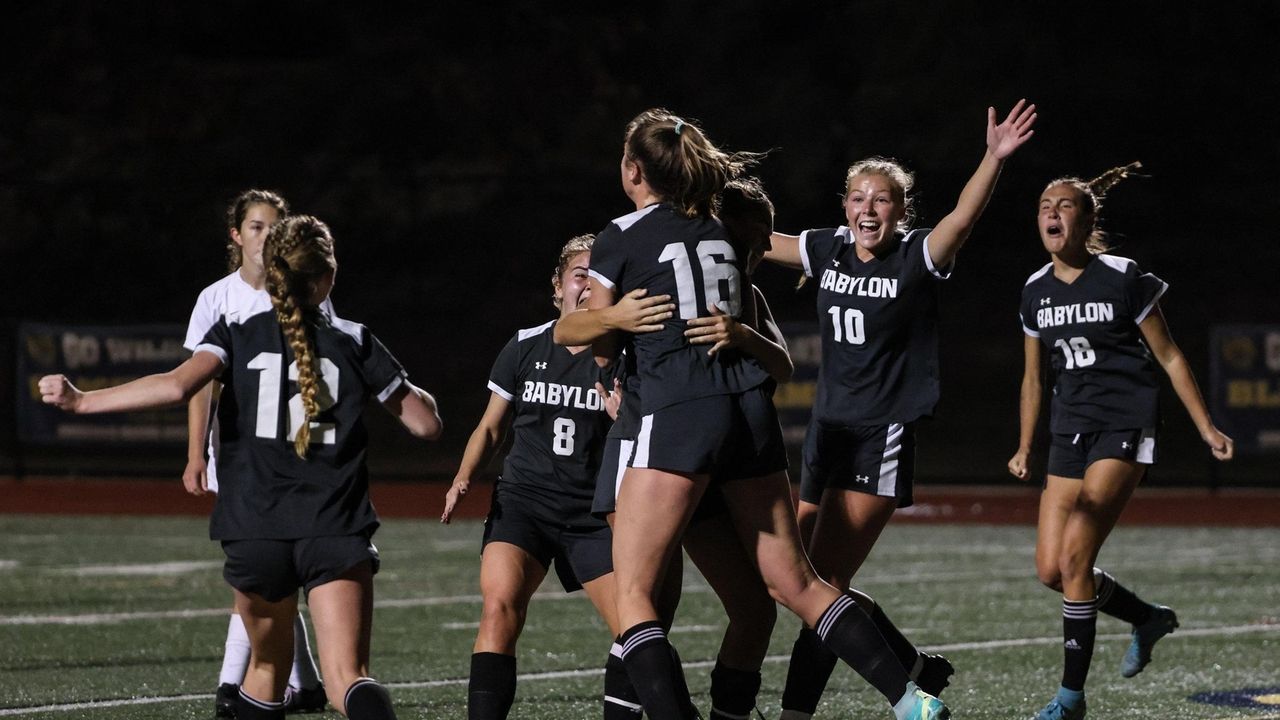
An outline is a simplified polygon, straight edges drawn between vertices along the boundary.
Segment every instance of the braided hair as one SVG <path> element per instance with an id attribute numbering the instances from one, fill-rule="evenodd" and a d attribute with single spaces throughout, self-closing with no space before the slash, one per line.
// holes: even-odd
<path id="1" fill-rule="evenodd" d="M 317 283 L 328 273 L 335 270 L 334 243 L 328 227 L 314 216 L 300 215 L 279 222 L 272 227 L 264 245 L 263 255 L 266 274 L 266 286 L 280 326 L 293 352 L 298 370 L 298 381 L 305 417 L 294 439 L 294 449 L 298 456 L 305 459 L 310 442 L 310 424 L 320 411 L 318 397 L 321 390 L 317 356 L 307 320 L 317 310 L 312 301 Z"/>
<path id="2" fill-rule="evenodd" d="M 1066 176 L 1053 180 L 1046 186 L 1046 190 L 1055 186 L 1064 185 L 1074 188 L 1079 195 L 1082 208 L 1094 218 L 1090 234 L 1086 241 L 1085 246 L 1089 253 L 1096 255 L 1110 251 L 1115 247 L 1110 241 L 1108 234 L 1099 227 L 1100 215 L 1107 192 L 1120 182 L 1130 177 L 1145 177 L 1136 172 L 1142 168 L 1141 162 L 1136 161 L 1125 165 L 1111 168 L 1091 180 L 1086 181 L 1074 176 Z"/>

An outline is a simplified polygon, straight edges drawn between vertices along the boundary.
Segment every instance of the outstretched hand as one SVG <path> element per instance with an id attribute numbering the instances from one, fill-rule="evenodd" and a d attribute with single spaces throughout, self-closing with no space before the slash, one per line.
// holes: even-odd
<path id="1" fill-rule="evenodd" d="M 43 376 L 39 381 L 38 386 L 43 403 L 53 405 L 66 412 L 75 413 L 79 400 L 83 393 L 74 387 L 63 374 Z"/>
<path id="2" fill-rule="evenodd" d="M 1026 100 L 1022 98 L 1010 111 L 1004 121 L 998 124 L 996 122 L 997 115 L 994 107 L 989 107 L 986 137 L 988 151 L 998 160 L 1004 160 L 1035 134 L 1032 128 L 1037 117 L 1035 104 L 1027 105 Z"/>
<path id="3" fill-rule="evenodd" d="M 658 295 L 647 297 L 647 289 L 637 288 L 625 294 L 611 309 L 613 316 L 613 326 L 617 329 L 634 334 L 646 333 L 659 331 L 664 328 L 664 322 L 672 317 L 676 308 L 669 295 Z"/>
<path id="4" fill-rule="evenodd" d="M 452 516 L 457 505 L 466 494 L 471 481 L 456 477 L 446 495 L 445 504 L 440 520 L 444 524 L 450 523 Z"/>

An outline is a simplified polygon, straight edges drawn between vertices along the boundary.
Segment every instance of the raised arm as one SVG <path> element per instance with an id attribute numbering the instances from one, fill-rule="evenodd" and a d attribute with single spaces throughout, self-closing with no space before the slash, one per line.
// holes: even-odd
<path id="1" fill-rule="evenodd" d="M 616 330 L 608 330 L 591 341 L 593 354 L 599 367 L 609 367 L 618 355 L 618 342 Z M 607 288 L 593 276 L 589 282 L 590 295 L 587 300 L 588 311 L 597 311 L 605 309 L 613 305 L 615 295 L 612 288 Z"/>
<path id="2" fill-rule="evenodd" d="M 673 317 L 675 306 L 669 294 L 646 297 L 647 289 L 639 288 L 627 293 L 615 304 L 604 308 L 579 310 L 560 319 L 554 327 L 553 338 L 557 344 L 568 346 L 578 346 L 590 344 L 603 337 L 611 331 L 618 330 L 635 334 L 661 330 L 664 321 Z"/>
<path id="3" fill-rule="evenodd" d="M 188 459 L 182 478 L 185 490 L 192 495 L 204 495 L 208 490 L 207 461 L 205 457 L 205 446 L 207 439 L 213 399 L 215 382 L 210 382 L 195 394 L 188 403 Z"/>
<path id="4" fill-rule="evenodd" d="M 87 392 L 83 392 L 74 387 L 66 377 L 60 374 L 44 376 L 39 382 L 42 401 L 74 414 L 85 414 L 129 411 L 161 407 L 187 401 L 221 372 L 222 361 L 211 352 L 198 352 L 173 370 L 143 377 L 121 385 Z"/>
<path id="5" fill-rule="evenodd" d="M 1039 416 L 1042 396 L 1041 375 L 1041 344 L 1040 339 L 1024 334 L 1024 371 L 1021 385 L 1019 406 L 1020 428 L 1018 450 L 1008 463 L 1008 471 L 1020 480 L 1027 480 L 1029 475 L 1028 464 L 1036 426 Z"/>
<path id="6" fill-rule="evenodd" d="M 764 259 L 783 266 L 794 269 L 803 269 L 803 260 L 800 247 L 799 236 L 789 235 L 775 232 L 770 235 L 771 247 L 764 255 Z"/>
<path id="7" fill-rule="evenodd" d="M 1195 424 L 1204 442 L 1208 445 L 1216 459 L 1223 461 L 1230 460 L 1234 453 L 1234 443 L 1232 439 L 1219 431 L 1212 421 L 1194 377 L 1181 351 L 1170 336 L 1158 303 L 1139 326 L 1147 345 L 1170 379 L 1175 392 Z"/>
<path id="8" fill-rule="evenodd" d="M 928 239 L 929 256 L 935 268 L 944 268 L 950 266 L 984 209 L 992 193 L 1005 160 L 1035 134 L 1032 128 L 1036 118 L 1035 105 L 1027 105 L 1025 100 L 1019 100 L 1002 123 L 996 124 L 996 110 L 989 106 L 986 135 L 987 149 L 977 169 L 963 189 L 955 208 L 935 226 Z"/>
<path id="9" fill-rule="evenodd" d="M 383 402 L 383 406 L 415 437 L 430 441 L 436 441 L 444 430 L 435 398 L 428 392 L 406 381 L 399 387 Z"/>
<path id="10" fill-rule="evenodd" d="M 491 393 L 490 400 L 480 421 L 470 436 L 459 467 L 452 484 L 446 495 L 444 508 L 441 517 L 441 522 L 449 523 L 457 505 L 466 494 L 476 474 L 487 465 L 494 452 L 502 443 L 504 431 L 511 408 L 510 402 L 496 393 Z"/>

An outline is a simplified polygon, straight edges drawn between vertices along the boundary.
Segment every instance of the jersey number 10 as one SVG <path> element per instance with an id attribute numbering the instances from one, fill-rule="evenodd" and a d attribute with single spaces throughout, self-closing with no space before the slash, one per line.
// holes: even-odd
<path id="1" fill-rule="evenodd" d="M 704 302 L 700 303 L 698 290 L 692 269 L 692 260 L 684 243 L 671 243 L 665 246 L 658 261 L 672 263 L 676 282 L 679 317 L 685 321 L 699 317 L 702 309 L 713 297 L 717 298 L 716 304 L 723 313 L 737 318 L 741 311 L 740 274 L 733 262 L 737 259 L 734 249 L 728 242 L 720 240 L 706 240 L 698 243 L 695 249 L 702 273 Z"/>
<path id="2" fill-rule="evenodd" d="M 259 377 L 255 435 L 260 438 L 292 440 L 296 435 L 305 415 L 301 393 L 291 395 L 288 404 L 289 415 L 287 435 L 282 439 L 279 434 L 279 406 L 282 354 L 263 352 L 254 357 L 246 366 L 250 369 L 259 371 Z M 322 381 L 316 394 L 320 413 L 333 406 L 335 399 L 331 394 L 338 388 L 339 368 L 327 358 L 319 358 Z M 333 423 L 311 422 L 311 444 L 334 444 L 336 440 L 336 427 Z M 298 365 L 294 362 L 288 365 L 288 379 L 295 382 L 298 377 Z"/>

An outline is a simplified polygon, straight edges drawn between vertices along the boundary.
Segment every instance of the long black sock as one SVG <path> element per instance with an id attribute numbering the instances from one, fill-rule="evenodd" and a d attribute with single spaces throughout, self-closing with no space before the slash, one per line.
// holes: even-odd
<path id="1" fill-rule="evenodd" d="M 711 673 L 711 683 L 710 692 L 712 703 L 710 715 L 711 720 L 741 720 L 749 717 L 756 704 L 756 700 L 761 684 L 761 672 L 742 670 L 726 666 L 718 659 Z"/>
<path id="2" fill-rule="evenodd" d="M 675 720 L 692 717 L 692 705 L 687 689 L 681 692 L 682 685 L 672 650 L 660 623 L 656 621 L 648 621 L 637 624 L 624 632 L 619 641 L 622 646 L 622 658 L 629 676 L 647 715 L 654 720 Z"/>
<path id="3" fill-rule="evenodd" d="M 1120 584 L 1109 573 L 1094 567 L 1095 584 L 1097 595 L 1097 610 L 1134 625 L 1142 625 L 1151 618 L 1152 605 L 1142 600 L 1133 592 Z"/>
<path id="4" fill-rule="evenodd" d="M 903 696 L 910 681 L 906 671 L 870 618 L 851 597 L 842 594 L 821 615 L 815 629 L 826 646 L 856 671 L 883 695 L 891 705 L 897 703 Z"/>
<path id="5" fill-rule="evenodd" d="M 869 615 L 871 619 L 905 670 L 910 674 L 920 659 L 920 653 L 916 648 L 900 631 L 884 613 L 881 607 L 873 601 L 873 607 Z"/>
<path id="6" fill-rule="evenodd" d="M 516 687 L 516 660 L 514 656 L 488 652 L 478 652 L 471 655 L 470 675 L 468 689 L 468 720 L 501 720 L 507 717 L 514 699 Z"/>
<path id="7" fill-rule="evenodd" d="M 1061 685 L 1068 690 L 1082 691 L 1089 671 L 1096 635 L 1096 609 L 1095 600 L 1074 601 L 1063 598 L 1064 666 Z"/>
<path id="8" fill-rule="evenodd" d="M 641 701 L 632 684 L 621 656 L 622 646 L 616 641 L 611 648 L 605 669 L 604 720 L 639 720 L 642 713 Z"/>
<path id="9" fill-rule="evenodd" d="M 346 693 L 344 702 L 346 709 L 346 714 L 349 720 L 398 720 L 387 689 L 371 678 L 360 678 L 349 687 Z"/>
<path id="10" fill-rule="evenodd" d="M 235 706 L 237 720 L 285 720 L 284 702 L 268 702 L 256 699 L 245 694 L 242 687 L 237 694 Z"/>
<path id="11" fill-rule="evenodd" d="M 802 628 L 793 646 L 782 702 L 782 709 L 798 711 L 813 715 L 839 658 L 824 643 L 814 630 Z"/>

